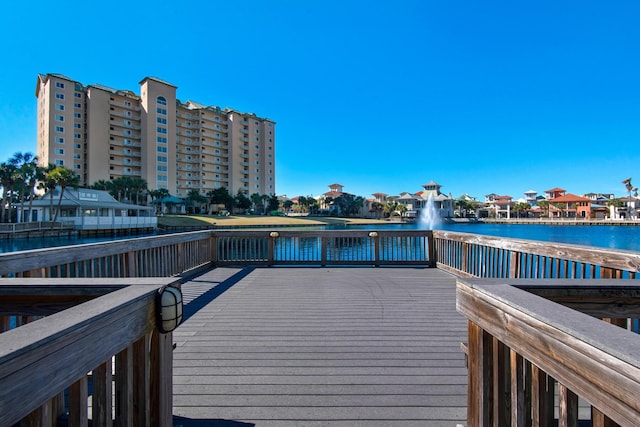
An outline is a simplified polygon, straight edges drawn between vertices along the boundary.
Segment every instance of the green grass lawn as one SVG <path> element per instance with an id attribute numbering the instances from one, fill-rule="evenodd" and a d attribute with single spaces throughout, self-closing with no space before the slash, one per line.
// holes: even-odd
<path id="1" fill-rule="evenodd" d="M 201 215 L 166 215 L 158 217 L 158 226 L 186 227 L 191 227 L 215 225 L 219 227 L 234 226 L 284 225 L 288 226 L 302 225 L 323 225 L 346 224 L 385 224 L 389 222 L 385 220 L 354 218 L 320 217 L 297 217 L 275 216 L 257 216 L 241 215 L 223 216 Z"/>

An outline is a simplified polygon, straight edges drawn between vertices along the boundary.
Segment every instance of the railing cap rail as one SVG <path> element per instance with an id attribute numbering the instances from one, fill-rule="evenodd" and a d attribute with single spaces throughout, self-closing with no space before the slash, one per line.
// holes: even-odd
<path id="1" fill-rule="evenodd" d="M 640 252 L 588 246 L 541 241 L 517 239 L 475 234 L 435 230 L 433 234 L 435 239 L 442 239 L 518 252 L 535 255 L 586 263 L 625 271 L 640 272 Z"/>

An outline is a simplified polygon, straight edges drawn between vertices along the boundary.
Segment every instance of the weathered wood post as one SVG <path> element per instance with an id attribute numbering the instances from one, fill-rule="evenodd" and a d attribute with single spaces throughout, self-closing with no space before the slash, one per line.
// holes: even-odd
<path id="1" fill-rule="evenodd" d="M 268 245 L 268 265 L 273 267 L 274 263 L 274 259 L 276 240 L 279 236 L 279 233 L 276 231 L 272 231 L 274 232 L 270 232 L 269 236 Z"/>

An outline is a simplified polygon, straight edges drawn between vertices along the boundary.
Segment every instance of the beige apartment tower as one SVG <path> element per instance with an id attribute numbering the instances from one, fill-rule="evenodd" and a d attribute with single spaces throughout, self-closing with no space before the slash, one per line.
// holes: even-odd
<path id="1" fill-rule="evenodd" d="M 141 81 L 139 94 L 126 90 L 119 90 L 100 85 L 85 85 L 58 74 L 38 75 L 36 93 L 38 101 L 37 154 L 42 165 L 54 164 L 73 169 L 81 179 L 82 186 L 89 186 L 100 180 L 106 181 L 120 177 L 136 177 L 145 179 L 150 190 L 166 188 L 173 196 L 186 197 L 190 190 L 198 190 L 203 196 L 213 189 L 225 187 L 233 196 L 240 191 L 248 195 L 255 193 L 275 195 L 275 122 L 251 113 L 242 113 L 229 108 L 206 106 L 192 101 L 182 102 L 176 98 L 176 86 L 156 78 L 146 77 Z"/>

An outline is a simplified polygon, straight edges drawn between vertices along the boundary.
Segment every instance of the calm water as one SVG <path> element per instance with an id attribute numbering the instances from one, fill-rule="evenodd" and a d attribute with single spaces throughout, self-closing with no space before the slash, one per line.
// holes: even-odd
<path id="1" fill-rule="evenodd" d="M 530 240 L 536 240 L 628 250 L 640 251 L 640 226 L 574 226 L 503 224 L 479 224 L 442 224 L 436 229 Z M 71 239 L 67 238 L 45 239 L 24 239 L 0 240 L 0 252 L 6 252 L 96 242 L 115 239 L 113 238 L 95 238 Z M 349 229 L 412 229 L 425 228 L 419 224 L 390 224 L 382 226 L 363 225 L 359 226 L 350 226 Z M 333 229 L 343 229 L 346 227 L 329 227 Z M 117 239 L 127 238 L 126 236 Z"/>

